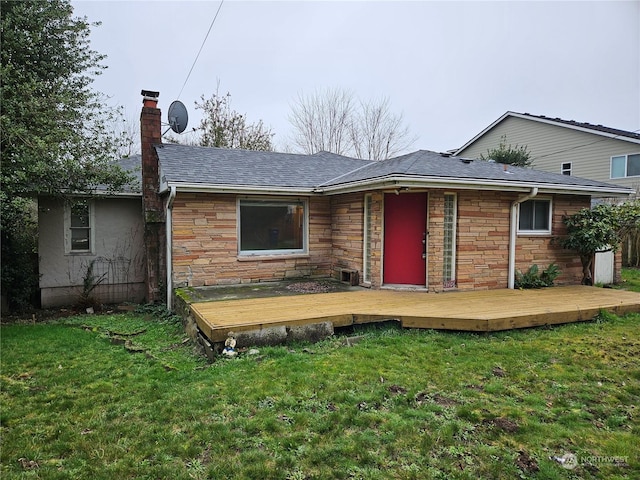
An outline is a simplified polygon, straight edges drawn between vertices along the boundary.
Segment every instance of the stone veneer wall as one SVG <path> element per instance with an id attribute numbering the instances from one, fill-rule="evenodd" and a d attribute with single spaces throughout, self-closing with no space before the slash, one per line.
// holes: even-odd
<path id="1" fill-rule="evenodd" d="M 333 276 L 340 279 L 340 269 L 350 269 L 358 271 L 360 281 L 362 281 L 363 269 L 363 251 L 364 193 L 354 193 L 331 197 L 331 222 L 332 236 Z"/>
<path id="2" fill-rule="evenodd" d="M 457 256 L 457 286 L 459 290 L 477 290 L 501 288 L 507 288 L 508 266 L 510 210 L 511 203 L 516 197 L 512 194 L 497 192 L 484 192 L 458 191 Z M 558 195 L 552 198 L 552 235 L 518 235 L 516 242 L 516 270 L 525 271 L 532 265 L 537 264 L 541 271 L 553 262 L 557 264 L 561 271 L 556 284 L 579 284 L 582 277 L 580 261 L 575 253 L 561 248 L 553 239 L 567 232 L 561 218 L 565 215 L 570 215 L 590 204 L 589 197 L 565 196 Z M 439 203 L 440 195 L 432 194 L 430 198 L 430 209 L 443 211 L 433 203 Z M 433 224 L 430 228 L 430 241 L 433 241 L 434 230 L 442 229 Z M 434 283 L 434 278 L 430 275 L 430 284 L 437 288 L 439 283 Z M 433 198 L 437 196 L 438 202 Z"/>
<path id="3" fill-rule="evenodd" d="M 186 194 L 178 193 L 173 206 L 173 278 L 176 287 L 189 286 L 222 285 L 268 281 L 299 277 L 325 277 L 331 274 L 331 230 L 330 199 L 323 197 L 309 197 L 309 252 L 305 255 L 239 257 L 236 220 L 237 210 L 237 195 Z"/>
<path id="4" fill-rule="evenodd" d="M 173 219 L 173 244 L 174 281 L 176 286 L 195 286 L 246 283 L 300 277 L 338 276 L 341 268 L 357 270 L 362 284 L 363 278 L 363 258 L 364 193 L 309 198 L 310 218 L 308 255 L 276 257 L 242 258 L 237 256 L 236 195 L 179 194 L 174 202 Z M 458 290 L 481 290 L 507 287 L 509 239 L 510 205 L 518 197 L 512 193 L 461 190 L 450 192 L 457 194 L 456 277 Z M 580 261 L 577 255 L 558 246 L 552 239 L 566 231 L 561 218 L 589 205 L 589 197 L 559 196 L 553 198 L 552 236 L 517 236 L 516 269 L 524 272 L 535 262 L 542 270 L 554 261 L 562 272 L 556 284 L 579 284 L 582 277 Z M 431 190 L 428 195 L 428 247 L 427 268 L 430 291 L 442 291 L 442 249 L 444 233 L 443 203 L 445 190 Z M 383 192 L 372 192 L 371 287 L 378 288 L 382 285 L 383 224 Z"/>

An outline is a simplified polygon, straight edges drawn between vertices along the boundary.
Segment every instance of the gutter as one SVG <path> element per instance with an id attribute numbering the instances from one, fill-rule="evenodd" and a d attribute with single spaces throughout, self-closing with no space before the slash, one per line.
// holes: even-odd
<path id="1" fill-rule="evenodd" d="M 172 291 L 173 287 L 172 276 L 172 212 L 173 204 L 177 192 L 175 186 L 171 186 L 169 190 L 169 196 L 167 201 L 166 214 L 166 219 L 165 223 L 166 227 L 166 269 L 167 273 L 166 282 L 167 288 L 166 297 L 167 308 L 169 311 L 173 311 L 173 298 Z"/>
<path id="2" fill-rule="evenodd" d="M 515 267 L 516 245 L 518 218 L 518 205 L 537 196 L 538 192 L 538 187 L 532 187 L 530 193 L 519 197 L 511 205 L 510 235 L 509 246 L 508 273 L 508 289 L 514 289 L 515 285 Z"/>
<path id="3" fill-rule="evenodd" d="M 331 195 L 369 190 L 392 188 L 405 186 L 411 188 L 460 188 L 458 189 L 518 191 L 528 192 L 533 188 L 539 188 L 546 194 L 572 194 L 608 197 L 613 196 L 628 196 L 633 193 L 633 189 L 614 185 L 564 185 L 536 182 L 536 187 L 532 187 L 533 182 L 492 179 L 459 178 L 451 177 L 419 177 L 408 175 L 386 175 L 386 176 L 328 186 L 322 185 L 314 189 L 315 193 Z"/>

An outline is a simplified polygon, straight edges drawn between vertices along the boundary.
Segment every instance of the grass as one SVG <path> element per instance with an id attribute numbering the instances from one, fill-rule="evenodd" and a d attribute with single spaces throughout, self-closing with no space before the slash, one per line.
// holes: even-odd
<path id="1" fill-rule="evenodd" d="M 604 313 L 592 322 L 544 328 L 486 334 L 402 330 L 389 326 L 370 326 L 359 332 L 365 339 L 349 348 L 336 337 L 318 344 L 261 348 L 259 353 L 208 364 L 185 342 L 181 326 L 169 318 L 155 319 L 147 315 L 131 314 L 86 315 L 39 324 L 2 325 L 1 332 L 1 430 L 0 475 L 3 479 L 34 478 L 311 479 L 450 479 L 530 478 L 535 479 L 639 478 L 640 474 L 640 366 L 640 315 L 616 316 Z M 579 465 L 569 470 L 550 458 L 575 454 Z"/>
<path id="2" fill-rule="evenodd" d="M 640 292 L 640 268 L 622 268 L 621 274 L 623 282 L 622 281 L 621 287 L 627 290 L 636 292 Z"/>

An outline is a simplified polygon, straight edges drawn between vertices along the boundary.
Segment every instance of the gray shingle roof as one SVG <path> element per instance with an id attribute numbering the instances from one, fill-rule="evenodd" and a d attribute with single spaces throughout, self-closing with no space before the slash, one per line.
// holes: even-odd
<path id="1" fill-rule="evenodd" d="M 355 159 L 326 152 L 320 152 L 313 155 L 294 154 L 208 147 L 199 147 L 171 144 L 162 144 L 155 147 L 160 161 L 162 181 L 175 184 L 249 186 L 263 187 L 311 189 L 334 178 L 371 163 L 371 161 Z"/>
<path id="2" fill-rule="evenodd" d="M 508 166 L 505 172 L 505 165 L 486 161 L 466 159 L 425 150 L 421 150 L 403 156 L 375 163 L 332 180 L 321 186 L 328 187 L 349 183 L 394 176 L 451 178 L 452 179 L 480 180 L 521 183 L 544 184 L 563 186 L 569 185 L 589 187 L 615 188 L 619 187 L 601 182 L 526 168 Z"/>
<path id="3" fill-rule="evenodd" d="M 524 113 L 519 115 L 521 115 L 536 119 L 541 119 L 575 127 L 579 127 L 600 132 L 611 134 L 619 137 L 623 137 L 640 140 L 640 133 L 628 131 L 601 125 L 596 125 L 585 122 L 579 122 L 572 120 L 566 120 L 559 118 L 554 118 L 541 115 L 535 115 L 527 113 Z"/>
<path id="4" fill-rule="evenodd" d="M 132 156 L 120 158 L 116 162 L 123 170 L 132 174 L 134 179 L 132 185 L 126 185 L 117 193 L 124 194 L 136 194 L 140 193 L 142 183 L 141 162 L 141 155 L 132 155 Z M 97 192 L 109 192 L 110 190 L 107 185 L 98 185 L 96 189 Z"/>
<path id="5" fill-rule="evenodd" d="M 155 147 L 159 157 L 162 183 L 193 188 L 248 188 L 271 189 L 275 192 L 289 190 L 308 192 L 336 191 L 390 180 L 399 181 L 436 182 L 445 185 L 449 179 L 452 184 L 487 185 L 519 188 L 542 185 L 563 190 L 605 191 L 623 193 L 623 187 L 582 178 L 511 166 L 505 170 L 504 165 L 480 160 L 472 160 L 424 150 L 381 161 L 360 160 L 325 152 L 309 155 L 189 146 L 172 144 L 162 144 Z"/>

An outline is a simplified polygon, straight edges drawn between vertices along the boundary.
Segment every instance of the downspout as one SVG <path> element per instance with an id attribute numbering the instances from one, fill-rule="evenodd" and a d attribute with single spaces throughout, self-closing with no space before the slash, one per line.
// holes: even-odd
<path id="1" fill-rule="evenodd" d="M 176 194 L 176 186 L 170 186 L 170 193 L 167 201 L 166 214 L 166 219 L 165 223 L 166 227 L 166 267 L 167 275 L 166 279 L 167 291 L 166 293 L 167 297 L 167 309 L 172 312 L 173 308 L 173 297 L 172 292 L 173 288 L 172 275 L 172 210 L 173 204 Z"/>
<path id="2" fill-rule="evenodd" d="M 520 197 L 511 204 L 510 238 L 509 243 L 508 279 L 508 289 L 514 289 L 515 285 L 515 268 L 516 246 L 517 233 L 518 215 L 518 205 L 534 197 L 538 194 L 538 187 L 533 187 L 529 193 Z"/>

